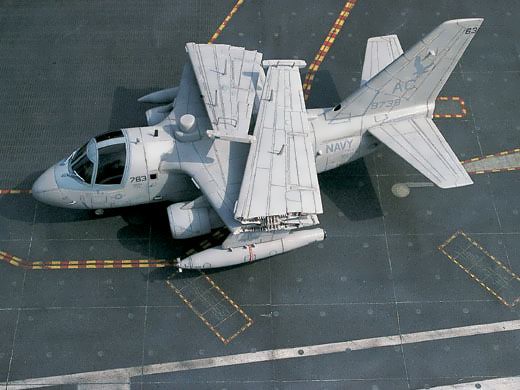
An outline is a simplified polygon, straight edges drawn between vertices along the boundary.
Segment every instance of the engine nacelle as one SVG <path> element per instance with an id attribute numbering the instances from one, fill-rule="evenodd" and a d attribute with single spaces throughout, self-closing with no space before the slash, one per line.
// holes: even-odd
<path id="1" fill-rule="evenodd" d="M 184 239 L 191 238 L 207 234 L 212 230 L 223 226 L 223 222 L 211 207 L 197 204 L 201 202 L 194 201 L 192 202 L 183 202 L 170 205 L 167 209 L 171 232 L 174 239 Z"/>
<path id="2" fill-rule="evenodd" d="M 179 91 L 179 87 L 174 87 L 172 88 L 165 89 L 158 91 L 156 91 L 144 96 L 140 97 L 137 101 L 144 103 L 158 104 L 171 103 L 175 99 Z"/>

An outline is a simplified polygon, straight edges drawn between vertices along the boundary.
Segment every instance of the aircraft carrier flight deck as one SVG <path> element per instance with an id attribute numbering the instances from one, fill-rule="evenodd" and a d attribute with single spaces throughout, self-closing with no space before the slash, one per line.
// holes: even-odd
<path id="1" fill-rule="evenodd" d="M 5 1 L 0 7 L 0 381 L 6 389 L 42 388 L 99 389 L 359 389 L 373 390 L 443 388 L 520 388 L 520 171 L 520 49 L 519 2 L 507 0 L 420 1 L 312 0 L 259 1 L 209 0 L 183 1 L 22 1 Z M 106 131 L 146 125 L 145 112 L 153 105 L 136 102 L 140 96 L 178 84 L 186 57 L 185 42 L 224 43 L 262 52 L 265 59 L 304 59 L 308 67 L 301 70 L 307 108 L 335 106 L 359 87 L 368 38 L 396 33 L 405 51 L 445 20 L 484 17 L 484 22 L 438 97 L 434 121 L 474 181 L 472 186 L 440 190 L 385 145 L 367 157 L 319 175 L 324 212 L 318 219 L 328 238 L 305 248 L 244 265 L 205 271 L 178 271 L 173 261 L 219 244 L 228 235 L 224 228 L 195 239 L 175 240 L 171 237 L 165 203 L 104 211 L 102 216 L 89 211 L 56 208 L 37 202 L 29 192 L 34 181 L 46 169 L 95 136 Z"/>

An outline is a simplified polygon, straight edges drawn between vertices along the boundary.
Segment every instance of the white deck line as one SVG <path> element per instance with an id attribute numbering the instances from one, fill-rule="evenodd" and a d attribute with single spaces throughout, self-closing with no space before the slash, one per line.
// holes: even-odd
<path id="1" fill-rule="evenodd" d="M 412 333 L 322 344 L 262 351 L 174 362 L 163 363 L 132 367 L 88 372 L 20 380 L 1 384 L 8 389 L 27 389 L 54 385 L 75 384 L 104 383 L 106 388 L 109 388 L 108 384 L 113 384 L 114 388 L 123 388 L 119 384 L 129 384 L 132 377 L 143 375 L 148 375 L 236 365 L 320 355 L 400 345 L 455 338 L 520 330 L 520 320 L 508 321 Z"/>
<path id="2" fill-rule="evenodd" d="M 520 389 L 520 376 L 516 376 L 514 377 L 509 377 L 501 378 L 489 379 L 478 381 L 473 382 L 461 383 L 430 388 L 430 390 L 474 390 L 478 388 L 481 390 L 505 390 Z M 476 387 L 476 385 L 480 385 L 480 387 Z"/>

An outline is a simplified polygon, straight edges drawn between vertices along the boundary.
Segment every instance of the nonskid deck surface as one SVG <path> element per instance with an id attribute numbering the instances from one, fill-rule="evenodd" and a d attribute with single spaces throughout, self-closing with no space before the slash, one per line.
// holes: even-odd
<path id="1" fill-rule="evenodd" d="M 35 202 L 25 191 L 43 170 L 98 133 L 115 128 L 144 125 L 147 106 L 136 103 L 139 96 L 177 83 L 183 66 L 185 41 L 206 42 L 234 5 L 233 1 L 160 2 L 151 6 L 137 1 L 100 3 L 17 2 L 3 6 L 0 48 L 1 110 L 0 194 L 0 381 L 27 387 L 31 378 L 46 378 L 32 384 L 102 382 L 123 388 L 242 389 L 417 389 L 471 381 L 473 387 L 490 379 L 514 384 L 519 374 L 520 341 L 518 305 L 506 306 L 440 250 L 439 246 L 468 267 L 477 256 L 488 262 L 491 256 L 516 275 L 520 273 L 519 172 L 506 170 L 515 160 L 520 141 L 519 54 L 515 44 L 520 38 L 516 20 L 520 7 L 515 1 L 470 1 L 430 3 L 395 0 L 390 8 L 385 3 L 357 0 L 314 76 L 308 107 L 332 106 L 359 86 L 366 39 L 373 36 L 397 33 L 405 50 L 444 20 L 463 17 L 485 17 L 485 22 L 440 95 L 461 97 L 466 112 L 461 119 L 461 106 L 451 99 L 438 102 L 439 115 L 454 114 L 434 120 L 466 168 L 486 173 L 472 175 L 475 185 L 452 190 L 443 190 L 422 184 L 428 181 L 388 149 L 382 148 L 367 158 L 319 176 L 325 214 L 319 218 L 329 237 L 324 242 L 253 264 L 209 272 L 176 274 L 170 260 L 207 248 L 224 239 L 223 231 L 188 241 L 171 240 L 164 204 L 112 211 L 99 218 L 87 212 L 56 209 Z M 291 0 L 282 2 L 243 2 L 215 41 L 261 50 L 266 58 L 297 58 L 312 62 L 346 2 L 329 0 L 316 2 Z M 513 288 L 501 292 L 506 302 L 515 303 L 516 281 L 507 271 Z M 406 183 L 410 193 L 391 191 L 397 183 Z M 497 159 L 472 160 L 497 154 Z M 513 151 L 501 158 L 501 151 Z"/>

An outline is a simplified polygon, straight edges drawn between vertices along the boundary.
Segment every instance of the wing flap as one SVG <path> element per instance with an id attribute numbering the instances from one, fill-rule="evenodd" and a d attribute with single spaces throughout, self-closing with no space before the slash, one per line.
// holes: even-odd
<path id="1" fill-rule="evenodd" d="M 428 118 L 419 117 L 393 122 L 389 122 L 369 129 L 368 131 L 394 151 L 435 184 L 442 188 L 458 187 L 472 184 L 473 182 L 433 121 Z"/>
<path id="2" fill-rule="evenodd" d="M 303 216 L 296 224 L 306 219 L 305 216 L 323 213 L 317 176 L 311 130 L 308 122 L 298 65 L 287 62 L 273 62 L 269 68 L 265 83 L 254 133 L 257 142 L 251 146 L 234 217 L 243 223 L 250 223 L 270 217 L 278 217 Z M 313 216 L 312 221 L 317 221 Z"/>

